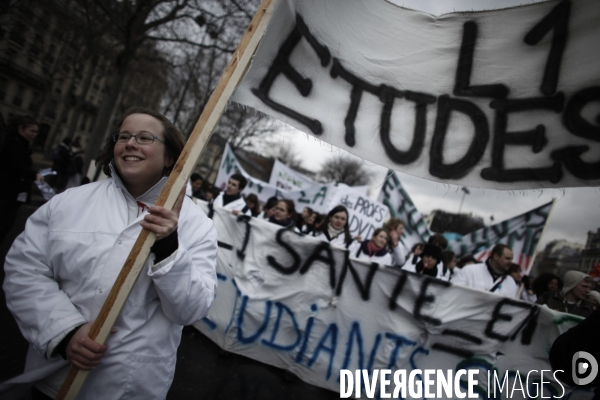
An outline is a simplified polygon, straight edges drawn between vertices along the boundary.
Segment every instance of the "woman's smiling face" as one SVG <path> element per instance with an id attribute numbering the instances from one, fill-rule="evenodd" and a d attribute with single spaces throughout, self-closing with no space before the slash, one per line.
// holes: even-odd
<path id="1" fill-rule="evenodd" d="M 127 143 L 115 143 L 114 150 L 114 162 L 121 178 L 131 195 L 135 198 L 140 196 L 152 187 L 162 178 L 165 168 L 171 166 L 174 161 L 166 152 L 165 144 L 157 140 L 150 144 L 139 145 L 132 136 Z M 125 118 L 118 132 L 136 135 L 144 133 L 153 135 L 164 141 L 164 128 L 160 120 L 146 114 L 132 114 Z"/>
<path id="2" fill-rule="evenodd" d="M 373 236 L 372 240 L 375 245 L 380 248 L 385 246 L 387 242 L 388 238 L 388 234 L 384 231 L 380 231 L 376 236 Z"/>

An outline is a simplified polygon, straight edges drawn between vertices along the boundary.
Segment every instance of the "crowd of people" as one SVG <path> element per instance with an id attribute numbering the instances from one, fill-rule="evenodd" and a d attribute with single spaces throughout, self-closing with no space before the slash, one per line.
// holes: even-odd
<path id="1" fill-rule="evenodd" d="M 401 240 L 405 223 L 397 218 L 391 218 L 373 232 L 370 238 L 352 237 L 349 228 L 349 212 L 343 205 L 336 205 L 326 215 L 322 215 L 306 206 L 301 214 L 296 214 L 294 201 L 287 199 L 272 198 L 265 202 L 260 212 L 258 198 L 253 193 L 245 197 L 241 194 L 248 182 L 242 174 L 236 173 L 229 178 L 226 191 L 218 194 L 209 204 L 212 216 L 213 207 L 223 207 L 236 215 L 243 214 L 267 220 L 284 228 L 294 230 L 299 233 L 314 236 L 335 246 L 349 251 L 350 257 L 396 268 L 511 298 L 517 298 L 523 301 L 545 305 L 552 309 L 586 317 L 599 307 L 600 295 L 596 282 L 590 276 L 578 271 L 568 271 L 562 279 L 552 274 L 542 274 L 535 279 L 523 274 L 521 266 L 513 262 L 514 254 L 510 247 L 500 244 L 494 246 L 488 259 L 479 262 L 472 254 L 458 260 L 455 253 L 448 249 L 448 241 L 442 234 L 434 233 L 427 242 L 415 244 L 407 255 Z"/>
<path id="2" fill-rule="evenodd" d="M 46 399 L 56 396 L 70 364 L 84 370 L 95 369 L 80 392 L 83 398 L 120 398 L 129 390 L 141 398 L 164 398 L 173 378 L 176 355 L 182 328 L 206 316 L 214 298 L 216 279 L 217 235 L 212 223 L 188 197 L 194 197 L 209 201 L 209 218 L 216 207 L 268 221 L 282 228 L 313 236 L 348 251 L 351 257 L 506 296 L 547 305 L 553 309 L 586 317 L 599 306 L 600 294 L 593 290 L 596 283 L 586 274 L 570 270 L 563 279 L 546 273 L 531 281 L 513 261 L 513 250 L 503 245 L 494 246 L 489 259 L 479 263 L 472 255 L 458 260 L 443 235 L 435 234 L 425 243 L 416 244 L 406 255 L 401 240 L 404 222 L 392 218 L 366 238 L 352 236 L 349 229 L 349 211 L 342 205 L 336 205 L 324 216 L 306 207 L 298 216 L 293 200 L 272 198 L 261 206 L 256 195 L 241 196 L 248 181 L 240 174 L 231 175 L 224 192 L 208 184 L 197 174 L 192 175 L 186 197 L 182 190 L 172 211 L 154 204 L 184 146 L 185 138 L 169 120 L 152 109 L 137 108 L 126 113 L 116 132 L 107 139 L 96 161 L 109 179 L 80 186 L 74 179 L 73 189 L 67 190 L 73 169 L 70 163 L 81 166 L 82 151 L 79 143 L 63 140 L 53 155 L 57 177 L 55 185 L 59 194 L 42 206 L 29 218 L 25 230 L 14 242 L 6 258 L 4 289 L 8 306 L 30 346 L 25 371 L 40 369 L 51 371 L 35 383 L 33 399 Z M 0 241 L 10 226 L 20 204 L 29 201 L 32 181 L 45 179 L 32 168 L 30 145 L 37 132 L 37 122 L 29 117 L 19 117 L 9 123 L 0 154 L 0 183 L 4 189 L 0 198 Z M 142 272 L 105 344 L 97 343 L 89 337 L 90 329 L 142 227 L 154 233 L 157 238 Z M 46 368 L 58 362 L 56 369 Z"/>

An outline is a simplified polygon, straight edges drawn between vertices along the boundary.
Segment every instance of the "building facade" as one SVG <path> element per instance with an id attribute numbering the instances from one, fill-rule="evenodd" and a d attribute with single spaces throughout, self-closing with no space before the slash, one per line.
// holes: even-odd
<path id="1" fill-rule="evenodd" d="M 79 138 L 84 149 L 95 124 L 98 111 L 108 90 L 107 84 L 112 72 L 111 51 L 99 51 L 86 48 L 85 43 L 69 23 L 72 7 L 78 7 L 77 2 L 68 0 L 44 1 L 21 0 L 17 2 L 3 2 L 0 8 L 0 110 L 6 122 L 14 115 L 32 115 L 39 123 L 39 132 L 34 144 L 34 149 L 43 150 L 47 153 L 64 138 Z M 166 65 L 148 60 L 157 60 L 158 50 L 148 46 L 145 50 L 148 57 L 138 59 L 131 75 L 122 91 L 116 115 L 132 106 L 143 106 L 158 109 L 167 84 L 167 70 Z"/>
<path id="2" fill-rule="evenodd" d="M 584 249 L 581 254 L 581 261 L 580 270 L 588 274 L 592 272 L 597 265 L 600 265 L 600 227 L 596 232 L 590 231 L 588 233 L 588 238 Z"/>

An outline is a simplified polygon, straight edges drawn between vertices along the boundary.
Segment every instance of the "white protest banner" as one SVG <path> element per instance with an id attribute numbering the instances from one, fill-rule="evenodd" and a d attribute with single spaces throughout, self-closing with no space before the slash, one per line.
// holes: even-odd
<path id="1" fill-rule="evenodd" d="M 438 17 L 402 8 L 384 0 L 286 0 L 279 3 L 249 71 L 232 100 L 270 115 L 322 140 L 378 164 L 426 179 L 466 186 L 502 189 L 584 186 L 597 186 L 600 182 L 600 130 L 595 105 L 600 99 L 600 52 L 592 51 L 600 40 L 600 2 L 593 0 L 546 1 L 503 10 L 446 14 Z"/>
<path id="2" fill-rule="evenodd" d="M 389 169 L 388 174 L 378 200 L 387 206 L 390 211 L 390 217 L 399 219 L 404 221 L 404 229 L 401 241 L 407 251 L 410 251 L 415 244 L 422 243 L 426 243 L 431 235 L 428 227 L 421 214 L 417 209 L 406 191 L 402 185 L 395 171 Z"/>
<path id="3" fill-rule="evenodd" d="M 536 249 L 552 207 L 553 201 L 523 214 L 488 227 L 484 227 L 457 240 L 449 242 L 448 248 L 456 253 L 457 259 L 469 255 L 474 255 L 478 260 L 482 261 L 488 258 L 494 245 L 501 244 L 509 246 L 514 254 L 513 262 L 520 265 L 523 271 L 527 271 L 535 253 Z"/>
<path id="4" fill-rule="evenodd" d="M 324 184 L 317 184 L 309 187 L 304 190 L 289 190 L 280 189 L 265 182 L 250 176 L 243 168 L 228 144 L 226 144 L 217 176 L 214 185 L 223 191 L 226 187 L 227 183 L 230 176 L 237 172 L 241 174 L 249 181 L 242 193 L 245 195 L 252 193 L 256 194 L 259 200 L 264 203 L 271 197 L 276 197 L 279 199 L 289 199 L 294 201 L 297 212 L 301 212 L 306 207 L 310 207 L 315 211 L 321 213 L 325 213 L 329 212 L 331 199 L 334 195 L 336 189 L 334 183 Z"/>
<path id="5" fill-rule="evenodd" d="M 230 147 L 228 143 L 226 143 L 224 149 L 224 150 L 216 179 L 214 183 L 214 186 L 222 191 L 226 189 L 229 177 L 235 173 L 240 173 L 246 177 L 246 178 L 250 177 L 238 161 Z"/>
<path id="6" fill-rule="evenodd" d="M 245 216 L 238 218 L 218 208 L 213 219 L 218 232 L 219 246 L 217 270 L 219 282 L 214 302 L 207 318 L 196 323 L 195 327 L 225 350 L 237 353 L 292 372 L 306 382 L 335 391 L 340 391 L 340 369 L 349 369 L 422 371 L 421 380 L 427 369 L 479 371 L 474 391 L 484 398 L 527 398 L 524 389 L 533 398 L 565 398 L 590 399 L 594 396 L 590 389 L 566 388 L 553 379 L 547 352 L 554 339 L 581 319 L 536 305 L 466 288 L 393 268 L 380 267 L 349 259 L 345 250 L 330 247 L 329 243 L 282 229 L 267 222 Z M 488 372 L 504 384 L 504 395 L 495 396 L 487 381 Z M 505 393 L 515 386 L 519 388 L 513 396 Z M 411 400 L 423 396 L 405 396 Z"/>
<path id="7" fill-rule="evenodd" d="M 269 183 L 272 186 L 286 190 L 297 190 L 306 189 L 312 186 L 319 185 L 321 184 L 319 183 L 287 166 L 287 165 L 276 159 L 271 172 Z"/>
<path id="8" fill-rule="evenodd" d="M 343 205 L 348 209 L 349 217 L 348 221 L 350 233 L 352 237 L 360 236 L 363 240 L 370 239 L 374 230 L 383 226 L 384 223 L 388 217 L 389 211 L 385 205 L 368 197 L 362 190 L 356 190 L 352 187 L 342 184 L 338 184 L 335 194 L 331 201 L 331 208 L 339 205 Z"/>

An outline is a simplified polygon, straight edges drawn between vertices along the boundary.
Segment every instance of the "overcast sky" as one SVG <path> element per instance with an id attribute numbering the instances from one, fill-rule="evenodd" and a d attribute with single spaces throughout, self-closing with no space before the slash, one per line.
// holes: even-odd
<path id="1" fill-rule="evenodd" d="M 597 231 L 600 226 L 600 187 L 582 188 L 506 191 L 471 188 L 470 194 L 465 196 L 462 212 L 477 215 L 485 219 L 486 226 L 491 223 L 490 216 L 494 216 L 494 223 L 516 216 L 549 202 L 554 198 L 556 201 L 538 248 L 542 249 L 545 244 L 554 239 L 564 239 L 576 243 L 585 244 L 588 231 Z M 428 214 L 434 209 L 441 209 L 454 213 L 458 212 L 463 194 L 459 186 L 437 183 L 400 173 L 400 178 L 418 209 L 424 214 Z M 530 1 L 505 0 L 394 0 L 390 2 L 406 7 L 436 15 L 459 11 L 472 11 L 511 7 L 516 5 L 534 3 Z M 282 131 L 279 141 L 292 143 L 294 149 L 300 150 L 306 168 L 316 170 L 325 159 L 341 152 L 347 153 L 287 126 Z M 376 177 L 372 186 L 375 193 L 380 192 L 377 187 L 383 180 L 386 170 L 372 163 L 363 161 L 373 171 Z"/>

